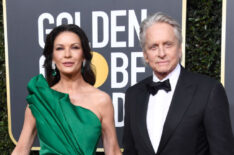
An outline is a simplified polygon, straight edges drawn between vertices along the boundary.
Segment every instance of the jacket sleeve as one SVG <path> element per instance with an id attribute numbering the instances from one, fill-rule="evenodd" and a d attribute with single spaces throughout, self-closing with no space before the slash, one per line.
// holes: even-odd
<path id="1" fill-rule="evenodd" d="M 123 142 L 124 150 L 123 155 L 137 155 L 137 152 L 135 148 L 133 136 L 131 130 L 131 105 L 130 107 L 131 103 L 131 96 L 129 90 L 130 89 L 128 89 L 125 95 L 125 110 L 124 125 Z"/>
<path id="2" fill-rule="evenodd" d="M 204 117 L 204 124 L 209 145 L 211 155 L 234 155 L 234 140 L 231 125 L 228 100 L 224 89 L 221 83 L 217 82 L 216 82 L 210 93 L 208 101 L 206 107 Z"/>

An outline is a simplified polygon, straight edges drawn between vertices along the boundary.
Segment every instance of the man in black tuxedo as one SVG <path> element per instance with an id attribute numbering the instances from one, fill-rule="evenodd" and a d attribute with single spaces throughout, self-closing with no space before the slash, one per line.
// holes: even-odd
<path id="1" fill-rule="evenodd" d="M 140 41 L 143 51 L 145 62 L 153 69 L 153 75 L 145 79 L 127 90 L 125 98 L 125 123 L 123 141 L 125 155 L 216 155 L 234 155 L 234 143 L 229 114 L 229 104 L 223 86 L 217 81 L 206 76 L 190 72 L 186 70 L 180 65 L 180 61 L 182 54 L 181 46 L 182 42 L 181 29 L 179 24 L 172 18 L 162 13 L 157 13 L 142 21 L 140 29 Z"/>

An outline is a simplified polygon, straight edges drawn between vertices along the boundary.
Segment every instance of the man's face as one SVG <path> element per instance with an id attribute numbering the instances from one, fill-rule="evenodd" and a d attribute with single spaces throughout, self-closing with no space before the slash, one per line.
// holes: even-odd
<path id="1" fill-rule="evenodd" d="M 145 39 L 144 56 L 145 60 L 153 70 L 155 74 L 159 79 L 163 79 L 164 78 L 175 68 L 179 61 L 182 55 L 181 46 L 178 41 L 175 34 L 174 28 L 170 25 L 166 23 L 155 23 L 146 30 Z"/>

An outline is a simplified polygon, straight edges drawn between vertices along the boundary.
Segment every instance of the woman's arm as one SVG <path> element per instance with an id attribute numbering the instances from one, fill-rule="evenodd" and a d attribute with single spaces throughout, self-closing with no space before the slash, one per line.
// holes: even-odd
<path id="1" fill-rule="evenodd" d="M 100 106 L 101 108 L 102 124 L 102 136 L 105 153 L 107 155 L 120 155 L 123 153 L 121 153 L 117 139 L 115 127 L 114 122 L 114 110 L 111 99 L 110 98 L 107 94 L 103 99 L 104 99 L 102 106 Z"/>
<path id="2" fill-rule="evenodd" d="M 25 116 L 23 128 L 19 139 L 17 144 L 16 145 L 15 149 L 13 150 L 12 155 L 28 155 L 30 152 L 30 150 L 37 132 L 36 127 L 36 121 L 34 117 L 31 112 L 30 108 L 27 105 L 25 112 Z"/>

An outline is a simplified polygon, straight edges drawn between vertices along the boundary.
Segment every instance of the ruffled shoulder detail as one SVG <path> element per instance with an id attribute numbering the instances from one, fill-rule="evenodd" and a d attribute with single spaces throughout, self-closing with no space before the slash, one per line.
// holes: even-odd
<path id="1" fill-rule="evenodd" d="M 42 74 L 40 74 L 38 75 L 33 77 L 28 83 L 27 88 L 30 94 L 35 91 L 36 88 L 39 87 L 50 88 L 46 80 Z"/>

